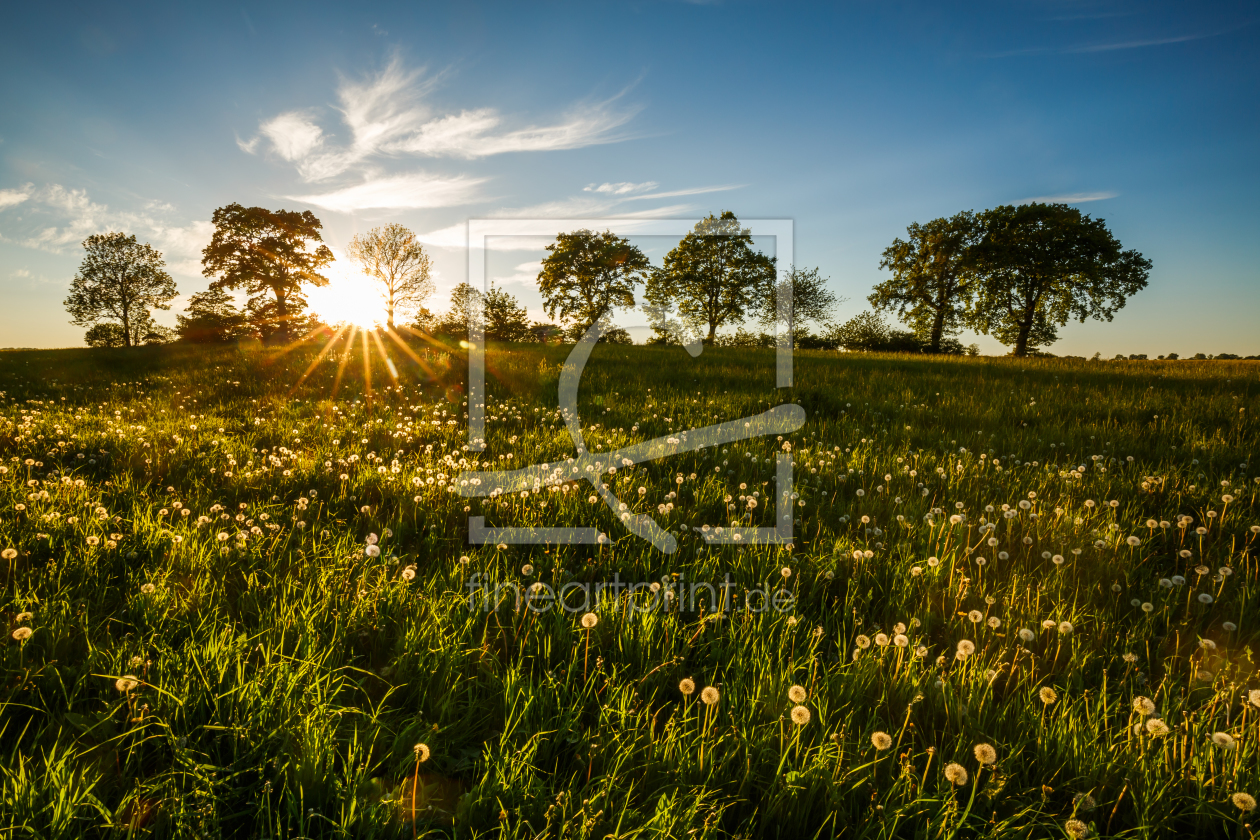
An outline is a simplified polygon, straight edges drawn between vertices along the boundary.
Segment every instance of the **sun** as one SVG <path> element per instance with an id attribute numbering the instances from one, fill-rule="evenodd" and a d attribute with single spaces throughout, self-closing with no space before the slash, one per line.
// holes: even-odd
<path id="1" fill-rule="evenodd" d="M 362 328 L 372 328 L 386 322 L 386 308 L 379 284 L 347 263 L 343 265 L 335 262 L 326 267 L 325 274 L 329 279 L 328 286 L 311 288 L 306 292 L 310 309 L 325 322 L 332 325 L 350 324 Z"/>

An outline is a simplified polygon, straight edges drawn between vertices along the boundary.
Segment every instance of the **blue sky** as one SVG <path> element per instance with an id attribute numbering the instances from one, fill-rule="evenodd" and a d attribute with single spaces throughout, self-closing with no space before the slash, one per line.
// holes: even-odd
<path id="1" fill-rule="evenodd" d="M 840 319 L 863 310 L 884 247 L 912 221 L 1035 198 L 1061 198 L 1106 221 L 1123 243 L 1154 260 L 1151 284 L 1108 324 L 1069 325 L 1051 351 L 1058 353 L 1260 353 L 1260 212 L 1256 211 L 1260 10 L 1250 4 L 1046 2 L 801 4 L 640 2 L 569 4 L 233 5 L 11 5 L 0 39 L 0 346 L 74 346 L 82 342 L 61 306 L 87 234 L 121 228 L 162 250 L 185 296 L 207 286 L 198 266 L 214 208 L 231 202 L 316 212 L 335 251 L 355 233 L 392 220 L 408 225 L 430 243 L 438 273 L 437 308 L 466 271 L 459 229 L 468 218 L 696 217 L 730 208 L 743 218 L 792 218 L 796 264 L 820 267 L 845 302 Z M 531 279 L 541 250 L 497 254 L 491 271 L 538 316 L 542 313 Z M 980 337 L 983 352 L 1005 352 L 996 341 Z M 643 324 L 643 316 L 624 312 L 622 324 Z"/>

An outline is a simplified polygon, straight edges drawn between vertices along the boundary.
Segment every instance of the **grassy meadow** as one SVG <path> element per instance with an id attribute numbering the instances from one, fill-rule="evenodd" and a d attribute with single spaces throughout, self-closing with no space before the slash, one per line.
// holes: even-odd
<path id="1" fill-rule="evenodd" d="M 0 352 L 0 616 L 5 628 L 0 696 L 0 837 L 332 838 L 336 837 L 689 838 L 1251 837 L 1260 789 L 1260 676 L 1255 674 L 1260 600 L 1260 362 L 1104 362 L 797 353 L 794 389 L 774 390 L 773 351 L 710 348 L 694 361 L 680 348 L 598 346 L 583 376 L 580 410 L 588 447 L 599 452 L 796 402 L 808 415 L 803 430 L 623 469 L 602 479 L 634 513 L 649 513 L 679 541 L 672 556 L 629 534 L 584 483 L 471 500 L 457 493 L 462 472 L 557 462 L 575 455 L 555 402 L 566 347 L 511 346 L 489 353 L 486 452 L 467 451 L 464 364 L 458 352 L 414 347 L 415 357 L 368 341 L 332 351 L 186 347 Z M 594 612 L 469 605 L 473 577 L 522 587 L 613 581 L 665 583 L 661 592 L 608 593 Z M 775 455 L 789 449 L 795 462 L 794 541 L 790 546 L 710 545 L 709 536 L 732 523 L 772 526 Z M 466 541 L 470 514 L 492 525 L 596 526 L 610 539 L 600 546 L 479 546 Z M 703 587 L 639 610 L 646 598 L 728 580 L 727 604 Z M 785 592 L 783 610 L 755 608 L 754 589 Z"/>

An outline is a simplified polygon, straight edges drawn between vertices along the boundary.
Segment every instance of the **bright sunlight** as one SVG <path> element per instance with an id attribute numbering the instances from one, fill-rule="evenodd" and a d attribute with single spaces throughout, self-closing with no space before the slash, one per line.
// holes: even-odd
<path id="1" fill-rule="evenodd" d="M 307 294 L 310 309 L 328 324 L 339 325 L 348 323 L 358 327 L 371 328 L 386 321 L 386 308 L 379 283 L 361 272 L 353 262 L 338 255 L 338 259 L 323 270 L 330 282 L 326 287 L 308 287 Z"/>

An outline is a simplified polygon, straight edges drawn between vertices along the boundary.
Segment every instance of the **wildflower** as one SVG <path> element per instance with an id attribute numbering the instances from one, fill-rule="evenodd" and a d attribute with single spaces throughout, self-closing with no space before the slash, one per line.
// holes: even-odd
<path id="1" fill-rule="evenodd" d="M 1058 632 L 1062 635 L 1066 635 L 1073 632 L 1073 625 L 1067 621 L 1063 621 L 1057 626 Z"/>
<path id="2" fill-rule="evenodd" d="M 968 619 L 973 623 L 978 623 L 983 620 L 983 614 L 978 610 L 973 610 L 968 613 Z"/>
<path id="3" fill-rule="evenodd" d="M 1214 745 L 1226 751 L 1234 749 L 1236 745 L 1233 737 L 1224 732 L 1216 732 L 1212 734 L 1211 739 Z"/>
<path id="4" fill-rule="evenodd" d="M 1131 547 L 1136 547 L 1141 544 L 1141 540 L 1136 536 L 1130 536 L 1126 539 L 1126 543 Z"/>
<path id="5" fill-rule="evenodd" d="M 1091 810 L 1096 807 L 1096 802 L 1091 795 L 1084 793 L 1078 793 L 1073 798 L 1073 806 L 1079 812 Z"/>
<path id="6" fill-rule="evenodd" d="M 146 595 L 150 595 L 156 593 L 156 586 L 151 583 L 147 583 L 142 585 L 140 589 L 141 593 Z"/>
<path id="7" fill-rule="evenodd" d="M 794 685 L 789 688 L 788 695 L 789 699 L 794 703 L 803 703 L 807 696 L 806 690 L 801 685 Z"/>
<path id="8" fill-rule="evenodd" d="M 695 692 L 696 686 L 693 680 L 689 678 L 683 678 L 679 684 L 679 691 L 685 696 L 689 696 Z"/>
<path id="9" fill-rule="evenodd" d="M 871 639 L 865 635 L 858 635 L 855 640 L 857 647 L 861 649 L 866 649 L 870 647 L 871 643 Z"/>
<path id="10" fill-rule="evenodd" d="M 871 739 L 873 746 L 879 751 L 887 750 L 891 747 L 893 742 L 891 737 L 886 732 L 878 731 L 872 734 Z"/>
<path id="11" fill-rule="evenodd" d="M 1026 643 L 1032 642 L 1035 638 L 1035 632 L 1027 628 L 1021 628 L 1018 632 L 1019 638 Z"/>
<path id="12" fill-rule="evenodd" d="M 1039 699 L 1046 705 L 1050 705 L 1056 702 L 1058 698 L 1057 692 L 1052 688 L 1048 686 L 1044 686 L 1039 691 Z"/>
<path id="13" fill-rule="evenodd" d="M 876 645 L 883 647 L 887 646 L 889 643 L 889 638 L 886 634 L 882 633 L 877 633 L 874 639 Z"/>
<path id="14" fill-rule="evenodd" d="M 138 687 L 139 683 L 138 678 L 133 675 L 125 675 L 115 681 L 115 688 L 120 692 L 126 694 Z"/>
<path id="15" fill-rule="evenodd" d="M 0 557 L 6 560 L 11 560 L 17 557 L 18 552 L 12 548 L 7 548 L 0 552 Z"/>
<path id="16" fill-rule="evenodd" d="M 956 657 L 961 660 L 970 657 L 975 651 L 975 644 L 969 640 L 963 639 L 958 643 L 957 648 Z"/>
<path id="17" fill-rule="evenodd" d="M 19 627 L 13 631 L 11 635 L 14 640 L 23 643 L 33 635 L 33 630 L 28 627 Z"/>
<path id="18" fill-rule="evenodd" d="M 909 640 L 907 636 L 899 633 L 893 637 L 893 642 L 897 647 L 904 648 L 909 645 Z"/>
<path id="19" fill-rule="evenodd" d="M 701 700 L 705 705 L 712 706 L 718 703 L 720 699 L 720 692 L 715 686 L 708 686 L 701 691 Z"/>
<path id="20" fill-rule="evenodd" d="M 424 763 L 430 758 L 430 749 L 425 743 L 418 743 L 413 746 L 414 753 L 419 763 Z"/>
<path id="21" fill-rule="evenodd" d="M 1256 801 L 1254 797 L 1244 792 L 1235 792 L 1231 798 L 1232 804 L 1244 813 L 1248 813 L 1256 808 Z"/>
<path id="22" fill-rule="evenodd" d="M 1148 719 L 1145 725 L 1146 731 L 1153 737 L 1162 737 L 1167 735 L 1170 731 L 1168 725 L 1158 718 L 1153 717 Z"/>
<path id="23" fill-rule="evenodd" d="M 401 576 L 405 581 L 412 581 L 415 577 L 415 571 L 413 567 L 409 566 L 402 571 Z"/>
<path id="24" fill-rule="evenodd" d="M 26 611 L 18 614 L 15 618 L 15 623 L 20 623 L 31 620 L 33 617 L 33 612 Z"/>
<path id="25" fill-rule="evenodd" d="M 1065 824 L 1065 830 L 1070 836 L 1079 839 L 1088 837 L 1090 833 L 1089 825 L 1077 819 L 1069 819 Z"/>
<path id="26" fill-rule="evenodd" d="M 934 569 L 941 564 L 941 561 L 934 557 L 928 557 L 927 562 L 928 566 Z"/>
<path id="27" fill-rule="evenodd" d="M 1148 698 L 1144 696 L 1138 696 L 1133 699 L 1133 707 L 1136 712 L 1145 716 L 1149 716 L 1154 714 L 1156 710 L 1155 704 Z"/>
<path id="28" fill-rule="evenodd" d="M 532 575 L 534 572 L 534 568 L 531 564 L 527 564 L 522 567 L 521 572 L 522 575 L 527 577 Z"/>
<path id="29" fill-rule="evenodd" d="M 374 558 L 379 557 L 380 553 L 380 547 L 374 544 L 370 544 L 366 546 L 364 551 L 366 556 Z"/>
<path id="30" fill-rule="evenodd" d="M 790 715 L 794 724 L 802 726 L 810 722 L 811 716 L 809 709 L 801 705 L 797 705 L 791 711 Z"/>
<path id="31" fill-rule="evenodd" d="M 965 768 L 958 764 L 951 762 L 944 769 L 944 774 L 947 780 L 952 784 L 956 786 L 962 786 L 967 784 L 969 776 Z"/>
<path id="32" fill-rule="evenodd" d="M 989 628 L 994 630 L 998 629 L 1001 625 L 1001 620 L 996 617 L 990 617 L 986 622 Z"/>
<path id="33" fill-rule="evenodd" d="M 976 744 L 973 751 L 976 758 L 982 765 L 991 765 L 996 763 L 997 757 L 996 751 L 993 746 L 986 743 Z"/>
<path id="34" fill-rule="evenodd" d="M 1202 603 L 1206 605 L 1212 603 L 1214 599 L 1212 595 L 1205 592 L 1198 595 L 1198 600 Z"/>
<path id="35" fill-rule="evenodd" d="M 592 612 L 587 612 L 581 618 L 581 626 L 585 629 L 592 629 L 598 624 L 598 616 Z"/>
<path id="36" fill-rule="evenodd" d="M 1260 707 L 1260 689 L 1251 689 L 1247 698 L 1250 704 L 1256 707 Z"/>

